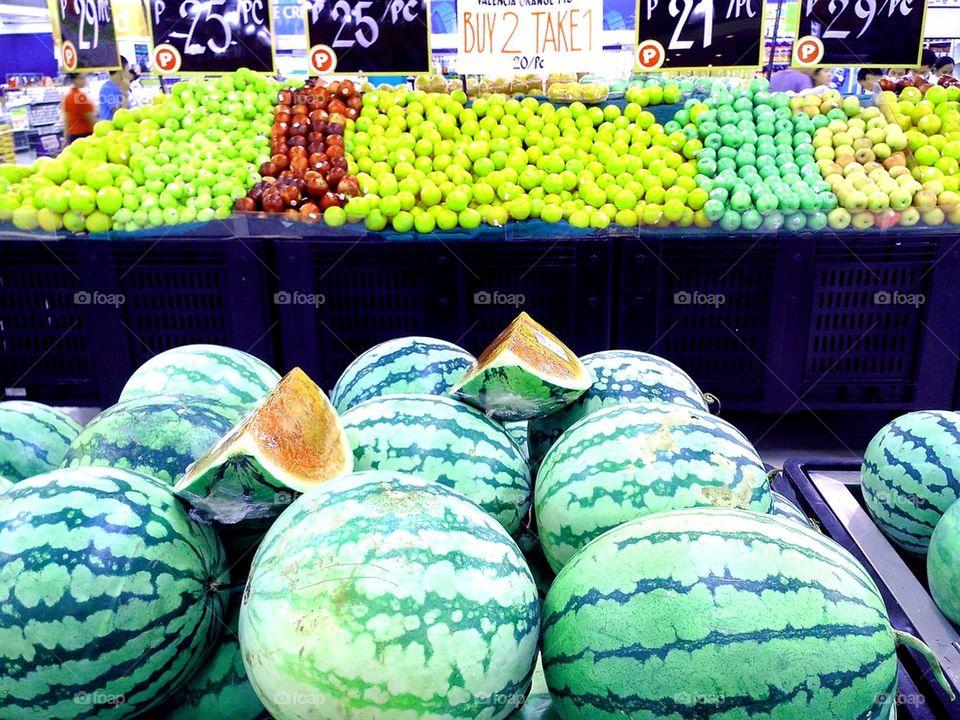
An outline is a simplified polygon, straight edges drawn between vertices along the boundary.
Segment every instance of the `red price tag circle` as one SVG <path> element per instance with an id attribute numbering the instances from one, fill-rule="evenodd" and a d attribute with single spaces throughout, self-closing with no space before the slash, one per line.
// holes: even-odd
<path id="1" fill-rule="evenodd" d="M 319 44 L 311 47 L 308 56 L 308 61 L 312 72 L 319 74 L 325 74 L 334 72 L 337 64 L 337 57 L 332 48 L 324 44 Z"/>
<path id="2" fill-rule="evenodd" d="M 181 68 L 182 58 L 177 48 L 169 44 L 160 44 L 154 48 L 152 56 L 153 63 L 159 72 L 165 74 L 175 73 Z"/>
<path id="3" fill-rule="evenodd" d="M 655 70 L 661 67 L 665 59 L 665 50 L 662 44 L 655 40 L 644 40 L 637 45 L 636 60 L 643 70 Z"/>
<path id="4" fill-rule="evenodd" d="M 71 72 L 77 69 L 78 59 L 76 48 L 73 43 L 68 40 L 62 42 L 61 53 L 61 57 L 63 66 L 66 72 Z"/>
<path id="5" fill-rule="evenodd" d="M 794 49 L 794 63 L 803 66 L 807 66 L 819 64 L 823 60 L 825 49 L 822 41 L 818 38 L 814 36 L 806 36 L 797 40 Z"/>

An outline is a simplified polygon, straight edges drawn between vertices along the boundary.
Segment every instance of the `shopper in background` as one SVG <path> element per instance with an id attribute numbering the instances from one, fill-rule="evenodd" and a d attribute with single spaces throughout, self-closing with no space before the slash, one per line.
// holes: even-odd
<path id="1" fill-rule="evenodd" d="M 112 120 L 116 110 L 122 107 L 127 107 L 127 98 L 129 83 L 128 61 L 121 56 L 119 68 L 110 74 L 108 79 L 101 87 L 99 99 L 99 119 L 104 120 Z"/>
<path id="2" fill-rule="evenodd" d="M 77 73 L 71 76 L 72 87 L 65 96 L 61 104 L 63 119 L 65 140 L 68 145 L 78 138 L 91 135 L 93 131 L 93 125 L 96 120 L 96 109 L 86 90 L 87 81 L 85 74 Z"/>
<path id="3" fill-rule="evenodd" d="M 858 71 L 857 78 L 857 82 L 860 90 L 860 94 L 874 94 L 878 81 L 882 75 L 880 69 L 876 68 L 862 68 Z"/>
<path id="4" fill-rule="evenodd" d="M 936 84 L 942 76 L 949 76 L 953 74 L 955 66 L 955 64 L 952 58 L 948 56 L 942 56 L 934 63 L 930 78 L 930 82 Z"/>
<path id="5" fill-rule="evenodd" d="M 925 48 L 922 52 L 920 66 L 916 69 L 908 73 L 908 77 L 922 77 L 925 79 L 930 75 L 937 60 L 936 54 L 932 50 Z"/>
<path id="6" fill-rule="evenodd" d="M 831 72 L 829 68 L 798 69 L 794 68 L 788 68 L 773 74 L 770 83 L 770 92 L 790 92 L 799 93 L 830 82 Z"/>

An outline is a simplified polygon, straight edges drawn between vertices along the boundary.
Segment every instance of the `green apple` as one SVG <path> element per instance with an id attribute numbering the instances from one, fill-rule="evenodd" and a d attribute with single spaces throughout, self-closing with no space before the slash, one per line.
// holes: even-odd
<path id="1" fill-rule="evenodd" d="M 828 224 L 832 229 L 842 230 L 849 226 L 851 222 L 851 215 L 849 211 L 841 207 L 837 207 L 828 213 L 827 218 Z"/>

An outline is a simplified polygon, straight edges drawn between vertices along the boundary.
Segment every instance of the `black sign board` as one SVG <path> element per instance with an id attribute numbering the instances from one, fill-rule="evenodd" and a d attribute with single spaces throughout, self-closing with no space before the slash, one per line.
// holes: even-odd
<path id="1" fill-rule="evenodd" d="M 640 0 L 637 16 L 638 62 L 647 69 L 747 68 L 760 67 L 763 42 L 763 0 Z"/>
<path id="2" fill-rule="evenodd" d="M 88 71 L 114 70 L 119 68 L 120 64 L 111 4 L 109 0 L 57 0 L 58 20 L 61 38 L 60 57 L 62 68 L 68 72 L 83 70 Z"/>
<path id="3" fill-rule="evenodd" d="M 429 21 L 427 0 L 308 0 L 305 5 L 308 46 L 308 63 L 311 73 L 348 73 L 401 74 L 421 73 L 430 71 Z"/>
<path id="4" fill-rule="evenodd" d="M 149 22 L 153 42 L 152 63 L 159 72 L 165 74 L 201 73 L 206 74 L 229 73 L 243 67 L 259 72 L 274 73 L 275 68 L 270 0 L 148 0 Z"/>
<path id="5" fill-rule="evenodd" d="M 926 5 L 925 0 L 799 0 L 798 42 L 794 54 L 794 62 L 801 65 L 917 67 L 922 49 L 923 28 Z"/>

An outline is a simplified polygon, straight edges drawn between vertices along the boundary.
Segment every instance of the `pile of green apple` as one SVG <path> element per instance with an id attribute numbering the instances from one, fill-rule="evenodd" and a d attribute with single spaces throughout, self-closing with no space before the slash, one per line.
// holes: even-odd
<path id="1" fill-rule="evenodd" d="M 428 233 L 436 229 L 477 228 L 482 224 L 497 226 L 533 218 L 550 223 L 565 221 L 576 227 L 602 229 L 613 223 L 625 226 L 710 225 L 701 213 L 708 194 L 697 186 L 694 159 L 703 146 L 692 127 L 668 132 L 639 103 L 629 103 L 623 112 L 615 105 L 587 107 L 579 101 L 559 108 L 532 98 L 519 100 L 500 95 L 477 99 L 469 109 L 451 95 L 405 90 L 365 93 L 359 117 L 345 129 L 345 145 L 350 173 L 357 176 L 360 194 L 332 216 L 335 224 L 363 222 L 368 229 Z"/>
<path id="2" fill-rule="evenodd" d="M 229 217 L 234 203 L 260 177 L 256 169 L 269 157 L 269 121 L 278 86 L 275 82 L 245 69 L 213 81 L 193 80 L 176 84 L 169 95 L 158 95 L 153 104 L 138 109 L 117 109 L 113 121 L 97 122 L 92 136 L 76 140 L 56 158 L 39 158 L 31 168 L 8 166 L 0 169 L 0 220 L 11 221 L 18 229 L 100 233 L 113 230 L 126 231 Z"/>

